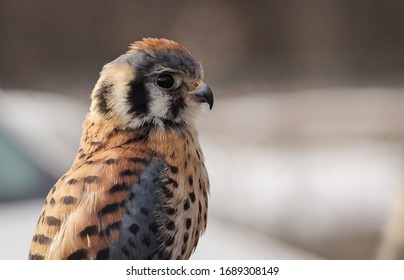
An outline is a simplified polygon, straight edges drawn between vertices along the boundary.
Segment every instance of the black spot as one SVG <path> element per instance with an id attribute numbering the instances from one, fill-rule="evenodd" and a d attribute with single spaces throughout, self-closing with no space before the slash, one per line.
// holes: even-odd
<path id="1" fill-rule="evenodd" d="M 92 226 L 88 226 L 82 230 L 79 234 L 81 238 L 84 238 L 88 236 L 96 235 L 98 233 L 98 229 L 96 225 L 90 225 Z"/>
<path id="2" fill-rule="evenodd" d="M 194 248 L 198 246 L 197 245 L 199 240 L 199 238 L 196 238 L 194 242 L 193 248 L 194 246 Z"/>
<path id="3" fill-rule="evenodd" d="M 202 211 L 202 208 L 201 201 L 198 202 L 199 208 L 199 213 L 203 212 Z"/>
<path id="4" fill-rule="evenodd" d="M 148 215 L 148 209 L 145 207 L 140 207 L 139 209 L 140 213 L 141 213 L 146 216 Z"/>
<path id="5" fill-rule="evenodd" d="M 49 205 L 54 205 L 56 201 L 54 201 L 56 200 L 52 197 L 49 202 L 51 204 Z"/>
<path id="6" fill-rule="evenodd" d="M 47 205 L 48 203 L 47 199 L 45 199 L 44 204 Z"/>
<path id="7" fill-rule="evenodd" d="M 183 237 L 183 242 L 186 243 L 188 242 L 189 236 L 188 232 L 185 232 L 184 236 Z"/>
<path id="8" fill-rule="evenodd" d="M 71 185 L 76 183 L 78 181 L 76 179 L 72 178 L 73 179 L 70 179 L 65 183 Z"/>
<path id="9" fill-rule="evenodd" d="M 173 151 L 170 156 L 171 159 L 174 159 L 176 156 L 175 152 Z"/>
<path id="10" fill-rule="evenodd" d="M 97 108 L 99 112 L 103 114 L 107 114 L 110 110 L 110 109 L 107 102 L 109 95 L 111 95 L 113 85 L 110 83 L 105 82 L 101 84 L 100 88 L 98 88 L 95 94 L 95 97 L 97 101 Z"/>
<path id="11" fill-rule="evenodd" d="M 196 153 L 199 160 L 201 159 L 201 155 L 199 149 L 196 149 Z"/>
<path id="12" fill-rule="evenodd" d="M 190 187 L 191 186 L 193 186 L 193 178 L 191 174 L 188 179 Z"/>
<path id="13" fill-rule="evenodd" d="M 186 229 L 189 229 L 191 227 L 192 221 L 189 217 L 187 220 L 186 218 Z"/>
<path id="14" fill-rule="evenodd" d="M 175 182 L 175 180 L 171 178 L 167 178 L 166 183 L 166 184 L 171 185 L 176 188 L 178 187 L 178 184 L 176 180 Z"/>
<path id="15" fill-rule="evenodd" d="M 98 180 L 98 176 L 86 176 L 88 177 L 84 177 L 84 182 L 88 184 L 90 184 L 96 182 Z"/>
<path id="16" fill-rule="evenodd" d="M 139 229 L 139 226 L 137 224 L 133 224 L 129 227 L 129 231 L 135 235 L 136 235 Z"/>
<path id="17" fill-rule="evenodd" d="M 35 254 L 29 254 L 29 259 L 32 260 L 44 260 L 44 256 L 43 255 Z"/>
<path id="18" fill-rule="evenodd" d="M 188 160 L 185 160 L 184 163 L 184 168 L 186 169 L 188 165 Z"/>
<path id="19" fill-rule="evenodd" d="M 67 257 L 68 260 L 77 260 L 86 259 L 87 257 L 87 250 L 83 249 L 80 249 L 76 251 Z"/>
<path id="20" fill-rule="evenodd" d="M 79 159 L 81 159 L 87 156 L 87 154 L 83 153 L 81 155 L 80 153 Z"/>
<path id="21" fill-rule="evenodd" d="M 142 241 L 142 243 L 148 247 L 150 246 L 151 242 L 151 240 L 149 236 L 148 235 L 144 235 Z"/>
<path id="22" fill-rule="evenodd" d="M 138 175 L 136 172 L 136 171 L 129 169 L 127 169 L 125 170 L 121 172 L 120 171 L 120 176 L 133 176 Z"/>
<path id="23" fill-rule="evenodd" d="M 53 186 L 50 191 L 51 191 L 51 192 L 53 195 L 56 190 L 56 186 Z"/>
<path id="24" fill-rule="evenodd" d="M 128 258 L 130 254 L 128 248 L 128 247 L 122 247 L 121 249 L 122 253 L 126 255 Z"/>
<path id="25" fill-rule="evenodd" d="M 58 228 L 61 224 L 61 221 L 58 219 L 52 216 L 47 216 L 45 220 L 47 225 L 52 226 L 58 226 Z"/>
<path id="26" fill-rule="evenodd" d="M 92 164 L 95 162 L 91 160 L 88 160 L 83 163 L 85 164 Z"/>
<path id="27" fill-rule="evenodd" d="M 176 211 L 174 208 L 168 207 L 164 209 L 165 213 L 169 215 L 173 215 L 177 212 Z"/>
<path id="28" fill-rule="evenodd" d="M 127 191 L 131 188 L 128 185 L 124 184 L 116 184 L 112 186 L 109 190 L 109 191 L 111 194 L 114 193 L 123 191 Z"/>
<path id="29" fill-rule="evenodd" d="M 110 165 L 118 162 L 118 159 L 109 159 L 105 161 L 104 162 L 104 163 Z"/>
<path id="30" fill-rule="evenodd" d="M 146 165 L 150 162 L 148 160 L 138 157 L 132 157 L 134 158 L 129 158 L 129 161 L 135 163 L 139 163 L 145 165 Z"/>
<path id="31" fill-rule="evenodd" d="M 61 198 L 61 202 L 64 204 L 68 205 L 73 204 L 75 203 L 77 199 L 75 197 L 71 196 L 64 196 Z"/>
<path id="32" fill-rule="evenodd" d="M 207 218 L 207 212 L 205 212 L 204 215 L 204 220 L 206 224 Z"/>
<path id="33" fill-rule="evenodd" d="M 133 200 L 135 197 L 135 193 L 131 192 L 129 198 L 129 200 Z"/>
<path id="34" fill-rule="evenodd" d="M 121 206 L 120 203 L 113 203 L 105 206 L 100 210 L 98 211 L 98 215 L 101 216 L 112 213 L 118 210 L 120 207 Z"/>
<path id="35" fill-rule="evenodd" d="M 102 141 L 91 141 L 90 144 L 92 146 L 100 146 L 102 143 Z"/>
<path id="36" fill-rule="evenodd" d="M 42 234 L 36 234 L 35 236 L 34 234 L 32 241 L 35 242 L 39 243 L 40 244 L 47 244 L 51 239 L 48 237 Z"/>
<path id="37" fill-rule="evenodd" d="M 184 210 L 188 210 L 190 208 L 190 204 L 188 199 L 186 199 L 183 206 Z"/>
<path id="38" fill-rule="evenodd" d="M 168 165 L 168 166 L 170 170 L 173 174 L 177 174 L 178 172 L 178 167 L 170 165 Z"/>
<path id="39" fill-rule="evenodd" d="M 171 246 L 174 242 L 174 236 L 171 236 L 170 238 L 166 240 L 165 245 L 167 246 Z"/>
<path id="40" fill-rule="evenodd" d="M 104 249 L 99 250 L 96 256 L 96 260 L 106 260 L 110 258 L 109 248 L 104 248 Z"/>
<path id="41" fill-rule="evenodd" d="M 136 79 L 130 84 L 129 83 L 130 89 L 130 91 L 128 97 L 128 101 L 130 105 L 130 108 L 128 113 L 133 115 L 134 117 L 143 116 L 147 115 L 149 113 L 149 109 L 148 105 L 150 100 L 149 93 L 143 82 L 143 76 L 142 78 L 141 76 Z"/>
<path id="42" fill-rule="evenodd" d="M 175 229 L 175 225 L 174 221 L 169 220 L 166 225 L 166 228 L 169 230 L 174 230 Z"/>
<path id="43" fill-rule="evenodd" d="M 111 230 L 119 230 L 121 222 L 119 221 L 112 223 L 106 226 L 104 232 L 105 230 L 106 235 L 109 235 Z"/>
<path id="44" fill-rule="evenodd" d="M 162 186 L 162 188 L 164 195 L 168 198 L 172 198 L 174 196 L 173 192 L 166 187 L 167 186 Z"/>
<path id="45" fill-rule="evenodd" d="M 151 222 L 153 223 L 150 223 L 148 227 L 151 232 L 155 234 L 158 232 L 158 227 L 156 223 L 155 222 Z"/>
<path id="46" fill-rule="evenodd" d="M 192 203 L 194 203 L 196 199 L 194 191 L 193 191 L 189 193 L 189 198 L 191 199 Z"/>

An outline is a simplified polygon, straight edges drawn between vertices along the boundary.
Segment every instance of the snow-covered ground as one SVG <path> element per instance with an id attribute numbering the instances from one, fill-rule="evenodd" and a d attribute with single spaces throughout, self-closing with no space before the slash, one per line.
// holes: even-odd
<path id="1" fill-rule="evenodd" d="M 402 251 L 402 232 L 404 228 L 397 211 L 401 211 L 403 182 L 404 96 L 401 89 L 383 89 L 379 88 L 349 89 L 341 88 L 228 97 L 222 98 L 217 93 L 214 109 L 205 114 L 199 123 L 201 140 L 211 179 L 210 208 L 207 231 L 201 240 L 193 258 L 198 259 L 313 259 L 324 258 L 351 259 L 396 258 Z M 33 200 L 0 205 L 0 259 L 22 259 L 26 257 L 33 229 L 42 201 Z M 77 106 L 77 114 L 71 106 L 66 110 L 54 108 L 54 104 L 40 103 L 41 122 L 51 123 L 60 144 L 47 145 L 48 152 L 42 155 L 44 161 L 54 162 L 55 155 L 59 154 L 60 145 L 64 145 L 64 154 L 73 154 L 64 157 L 61 164 L 53 164 L 54 173 L 68 166 L 76 151 L 81 123 L 88 104 Z M 34 146 L 39 149 L 46 140 L 39 140 Z M 39 135 L 42 129 L 36 123 L 35 130 Z M 29 107 L 35 111 L 34 103 L 28 102 Z"/>

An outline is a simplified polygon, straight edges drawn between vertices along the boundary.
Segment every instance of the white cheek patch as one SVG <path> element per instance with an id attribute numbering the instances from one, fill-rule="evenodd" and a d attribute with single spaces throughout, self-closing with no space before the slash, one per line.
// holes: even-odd
<path id="1" fill-rule="evenodd" d="M 118 94 L 114 94 L 110 100 L 111 104 L 118 116 L 122 119 L 124 123 L 128 123 L 133 121 L 134 120 L 130 114 L 128 113 L 130 109 L 130 105 L 127 101 L 127 96 L 125 95 Z M 130 91 L 129 87 L 126 87 L 126 89 L 122 88 L 117 89 L 117 91 L 123 90 L 127 93 Z"/>
<path id="2" fill-rule="evenodd" d="M 150 99 L 149 108 L 149 113 L 150 117 L 155 118 L 166 118 L 168 112 L 171 105 L 171 97 L 168 95 L 161 92 L 160 90 L 153 86 L 148 86 L 148 90 Z"/>
<path id="3" fill-rule="evenodd" d="M 186 100 L 185 101 L 187 105 L 187 107 L 183 110 L 181 112 L 178 118 L 182 119 L 181 120 L 189 125 L 193 125 L 196 119 L 200 116 L 201 108 L 202 107 L 200 103 L 197 103 L 188 96 L 186 96 Z"/>
<path id="4" fill-rule="evenodd" d="M 185 123 L 189 125 L 193 125 L 195 120 L 200 114 L 201 108 L 201 104 L 197 103 L 193 100 L 187 96 L 184 97 L 186 105 L 185 108 L 180 108 L 178 116 L 174 119 L 172 119 L 172 115 L 170 111 L 172 105 L 173 107 L 172 100 L 173 97 L 160 91 L 160 90 L 152 85 L 147 88 L 150 94 L 149 112 L 149 116 L 148 121 L 152 122 L 156 125 L 160 126 L 164 126 L 164 120 L 170 120 L 175 123 L 182 124 L 180 123 Z"/>
<path id="5" fill-rule="evenodd" d="M 130 105 L 127 101 L 127 97 L 130 90 L 130 84 L 133 79 L 135 75 L 133 67 L 125 64 L 118 64 L 111 67 L 107 67 L 101 72 L 101 77 L 105 76 L 109 78 L 107 79 L 112 82 L 113 86 L 112 90 L 113 94 L 110 95 L 109 104 L 115 113 L 122 119 L 123 123 L 129 123 L 135 121 L 128 113 L 130 109 Z"/>
<path id="6" fill-rule="evenodd" d="M 142 121 L 134 118 L 128 113 L 130 109 L 130 105 L 127 101 L 128 94 L 130 90 L 130 82 L 134 79 L 135 73 L 133 67 L 125 64 L 113 64 L 109 65 L 107 64 L 100 73 L 100 77 L 93 91 L 93 100 L 91 110 L 92 112 L 96 112 L 95 107 L 97 103 L 95 97 L 99 88 L 106 84 L 110 84 L 110 94 L 105 96 L 108 108 L 110 109 L 106 116 L 107 118 L 112 117 L 116 117 L 120 118 L 123 125 L 127 125 L 129 124 L 133 127 L 137 127 L 141 125 Z M 97 118 L 97 114 L 93 114 L 93 118 Z"/>

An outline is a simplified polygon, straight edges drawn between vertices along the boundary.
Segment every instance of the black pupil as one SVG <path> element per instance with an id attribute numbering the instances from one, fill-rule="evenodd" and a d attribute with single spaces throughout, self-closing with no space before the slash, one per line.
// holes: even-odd
<path id="1" fill-rule="evenodd" d="M 174 78 L 169 74 L 161 74 L 157 79 L 157 85 L 161 87 L 162 88 L 168 89 L 172 87 L 174 84 Z"/>

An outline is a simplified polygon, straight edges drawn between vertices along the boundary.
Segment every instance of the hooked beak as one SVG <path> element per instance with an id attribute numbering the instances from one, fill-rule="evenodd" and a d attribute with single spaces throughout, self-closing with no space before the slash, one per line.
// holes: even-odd
<path id="1" fill-rule="evenodd" d="M 210 109 L 212 109 L 214 102 L 214 97 L 212 92 L 210 88 L 206 84 L 202 82 L 200 86 L 194 91 L 192 93 L 192 97 L 196 102 L 203 103 L 208 103 Z"/>

